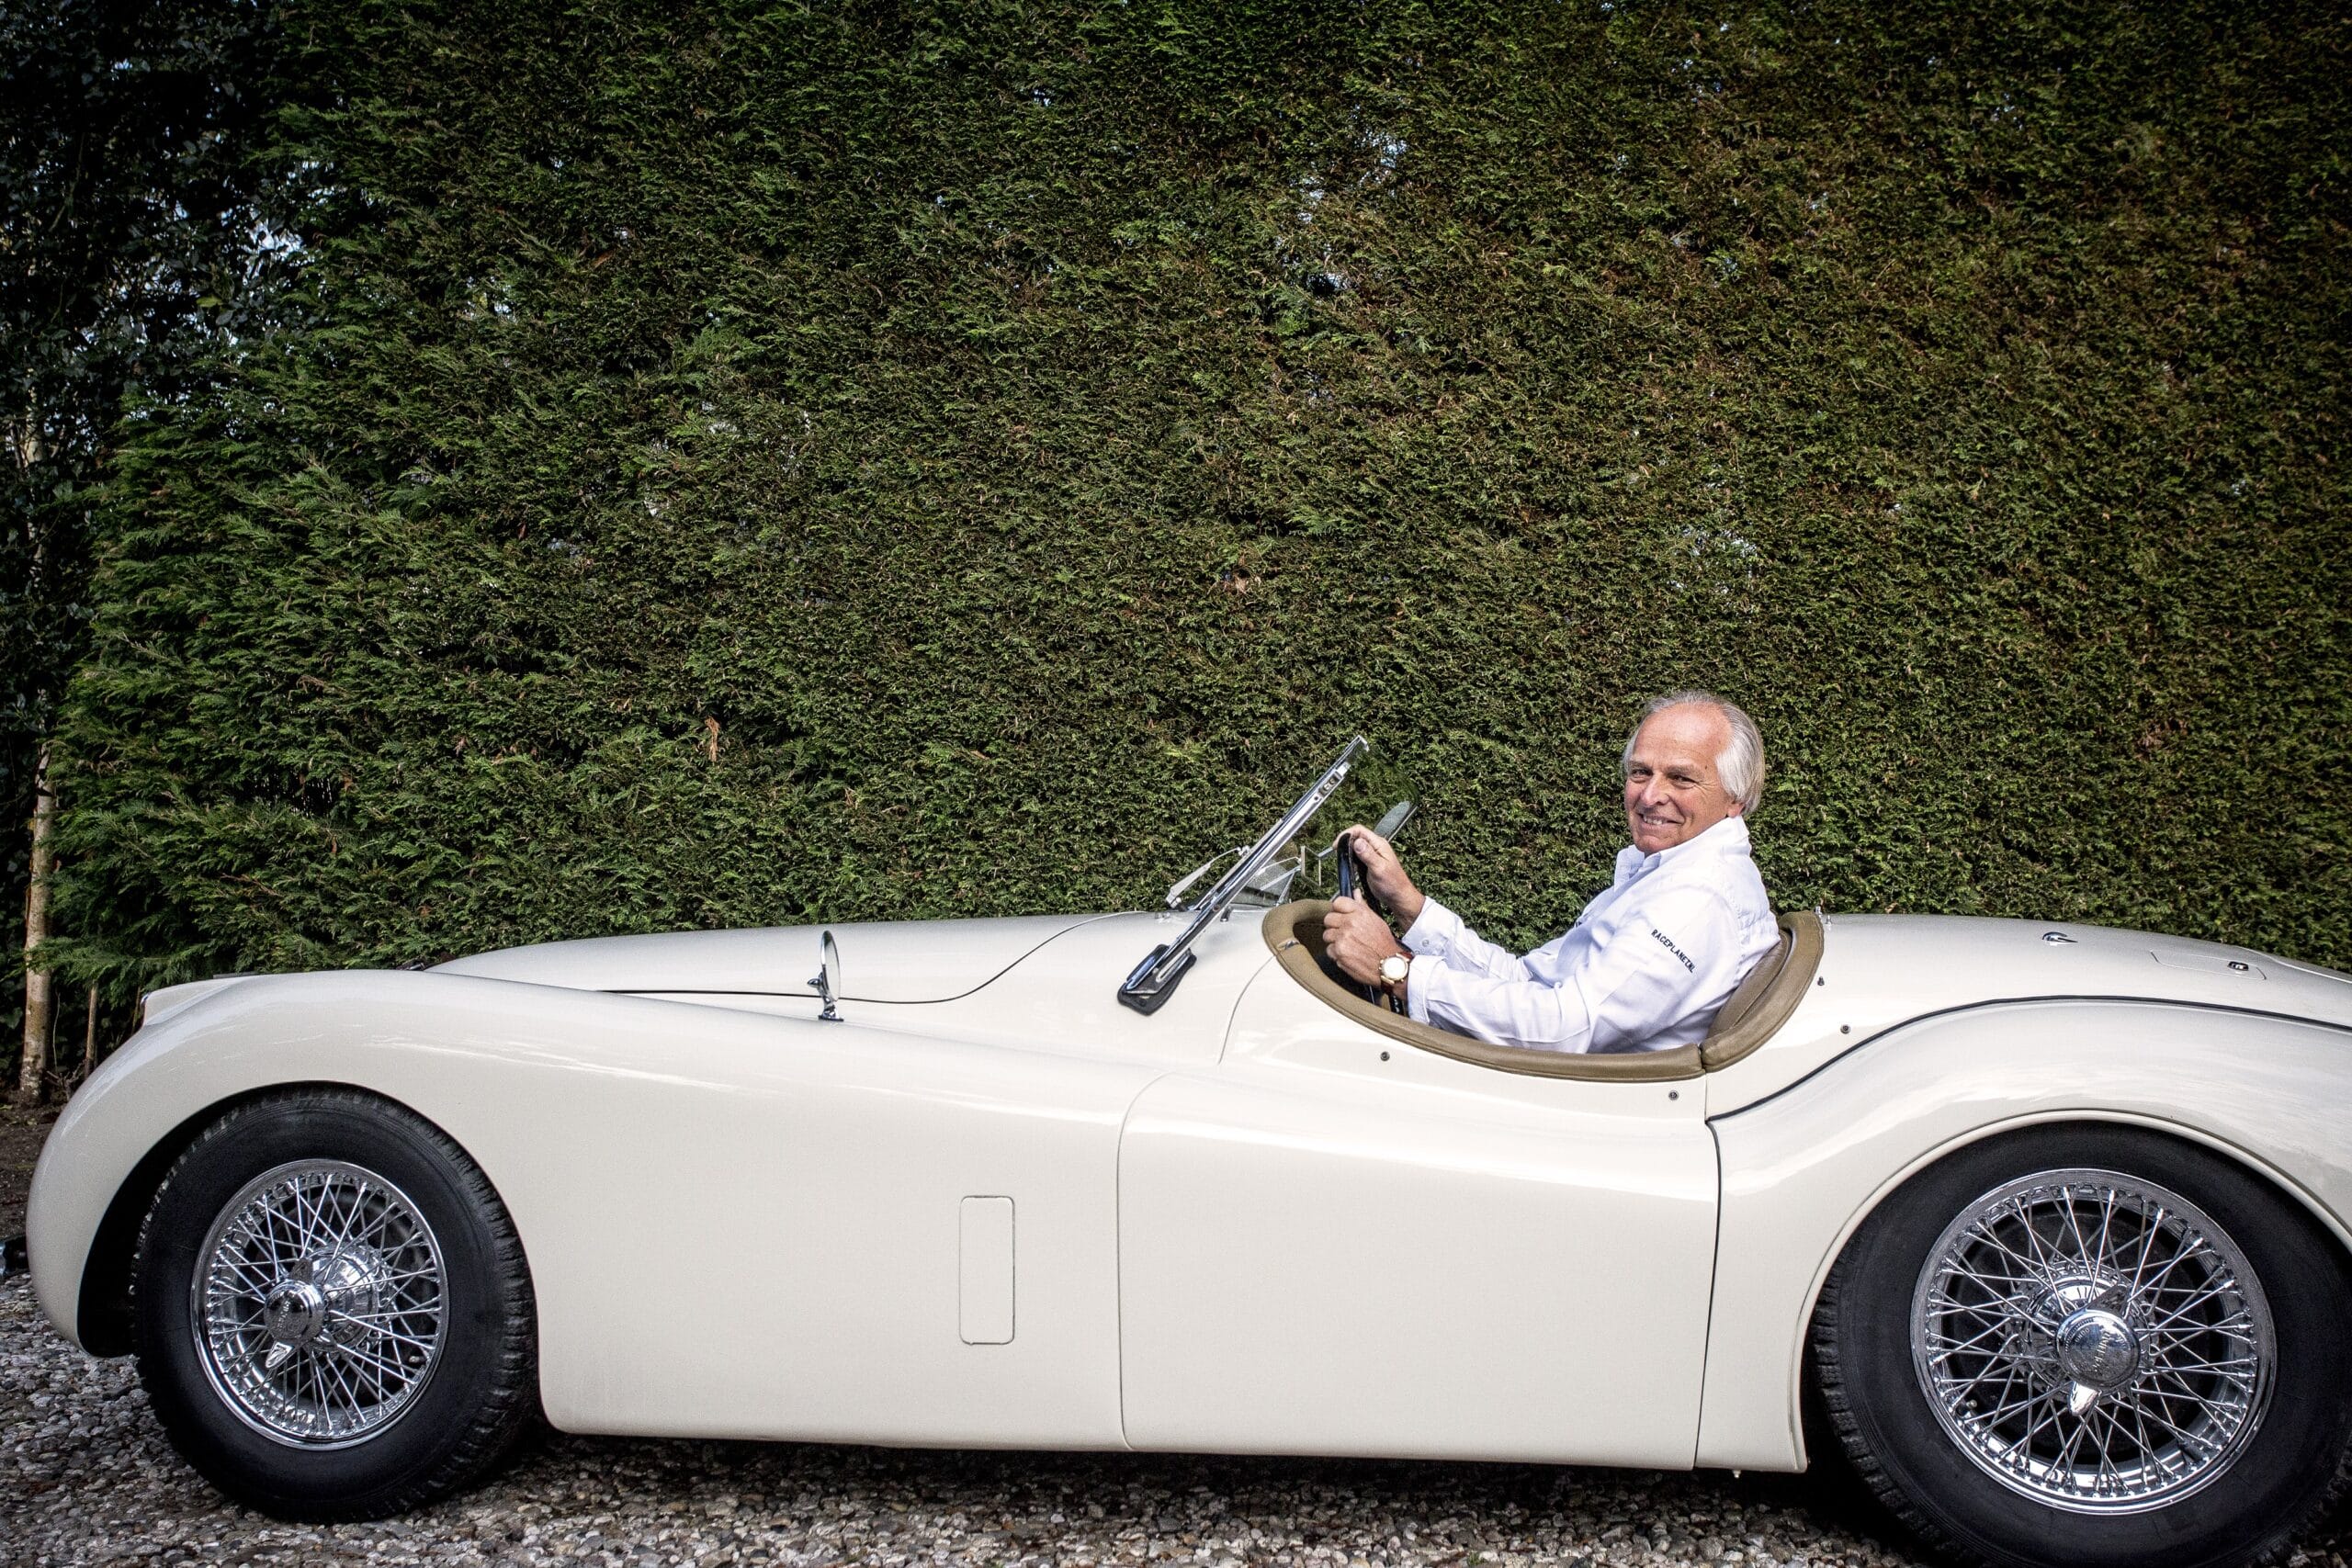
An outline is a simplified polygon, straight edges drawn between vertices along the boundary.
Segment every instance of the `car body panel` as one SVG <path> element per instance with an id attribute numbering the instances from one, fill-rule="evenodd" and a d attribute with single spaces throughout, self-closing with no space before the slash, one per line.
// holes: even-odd
<path id="1" fill-rule="evenodd" d="M 1688 1467 L 1694 1446 L 1714 1235 L 1715 1153 L 1694 1096 L 1665 1084 L 1564 1080 L 1499 1073 L 1385 1042 L 1306 993 L 1278 966 L 1268 966 L 1242 998 L 1225 1063 L 1157 1079 L 1130 1112 L 1120 1168 L 1123 1358 L 1127 1437 L 1137 1448 L 1559 1461 Z"/>
<path id="2" fill-rule="evenodd" d="M 2352 1242 L 2352 1143 L 2345 1138 L 2345 1109 L 2352 1103 L 2352 1032 L 2342 1026 L 2178 1003 L 2060 999 L 1992 1004 L 1946 1012 L 1886 1031 L 1777 1095 L 1712 1122 L 1723 1154 L 1723 1205 L 1699 1464 L 1796 1470 L 1805 1463 L 1798 1402 L 1805 1335 L 1821 1285 L 1845 1242 L 1885 1193 L 1945 1153 L 2007 1128 L 2063 1119 L 2139 1122 L 2218 1148 L 2259 1171 L 2310 1211 L 2342 1242 Z"/>
<path id="3" fill-rule="evenodd" d="M 1871 1038 L 1912 1019 L 1992 1001 L 2054 998 L 2144 998 L 2255 1011 L 2352 1026 L 2352 977 L 2248 949 L 2089 925 L 1951 917 L 1838 915 L 1826 919 L 1826 949 L 1812 994 L 1760 1049 L 1707 1077 L 1710 1113 L 1725 1114 L 1774 1095 Z"/>
<path id="4" fill-rule="evenodd" d="M 836 997 L 888 1002 L 928 1002 L 952 998 L 978 989 L 1056 937 L 1099 916 L 1039 916 L 990 919 L 860 922 L 834 925 L 662 933 L 582 939 L 495 951 L 444 963 L 435 971 L 595 991 L 814 996 L 821 934 L 830 930 L 836 938 L 841 973 L 831 977 Z"/>
<path id="5" fill-rule="evenodd" d="M 458 976 L 310 976 L 236 987 L 175 1018 L 115 1074 L 79 1095 L 45 1151 L 31 1247 L 44 1308 L 61 1326 L 74 1321 L 74 1262 L 98 1216 L 78 1167 L 121 1168 L 198 1105 L 280 1083 L 340 1083 L 375 1090 L 425 1115 L 469 1151 L 498 1191 L 523 1238 L 539 1303 L 542 1398 L 551 1421 L 576 1431 L 1075 1446 L 1119 1445 L 1114 1179 L 1118 1123 L 1154 1067 L 929 1040 L 919 1035 Z M 963 1344 L 957 1240 L 964 1197 L 1019 1195 L 1020 1333 L 1006 1346 Z"/>

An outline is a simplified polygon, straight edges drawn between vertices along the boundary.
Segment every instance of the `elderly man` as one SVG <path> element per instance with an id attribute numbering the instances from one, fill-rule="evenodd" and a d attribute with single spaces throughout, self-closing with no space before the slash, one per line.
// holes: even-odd
<path id="1" fill-rule="evenodd" d="M 1336 898 L 1324 924 L 1328 953 L 1342 972 L 1400 1000 L 1411 1018 L 1499 1044 L 1566 1052 L 1627 1052 L 1699 1043 L 1733 989 L 1778 941 L 1773 913 L 1752 856 L 1745 818 L 1759 798 L 1765 768 L 1760 736 L 1745 712 L 1706 692 L 1680 691 L 1653 701 L 1623 750 L 1624 805 L 1632 844 L 1617 855 L 1613 885 L 1589 903 L 1566 934 L 1521 957 L 1480 938 L 1410 881 L 1390 843 L 1360 825 L 1349 829 L 1369 887 L 1406 928 L 1401 947 L 1380 915 L 1353 897 Z"/>

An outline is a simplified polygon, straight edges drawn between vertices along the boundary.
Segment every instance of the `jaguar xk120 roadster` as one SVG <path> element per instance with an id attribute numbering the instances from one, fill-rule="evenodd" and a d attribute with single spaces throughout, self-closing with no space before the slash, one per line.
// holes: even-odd
<path id="1" fill-rule="evenodd" d="M 1363 1455 L 1798 1471 L 1824 1431 L 1911 1528 L 1957 1559 L 2007 1564 L 2214 1564 L 2259 1559 L 2309 1524 L 2352 1472 L 2352 977 L 2239 948 L 2071 924 L 1797 912 L 1698 1046 L 1597 1056 L 1513 1050 L 1417 1024 L 1354 991 L 1320 954 L 1326 806 L 1362 750 L 1358 741 L 1201 896 L 1146 913 L 729 931 L 579 941 L 481 954 L 429 970 L 226 976 L 152 993 L 141 1030 L 74 1097 L 36 1172 L 29 1263 L 48 1318 L 95 1355 L 135 1354 L 157 1414 L 187 1461 L 236 1499 L 290 1517 L 368 1517 L 412 1508 L 481 1472 L 533 1419 L 570 1431 L 939 1445 Z"/>

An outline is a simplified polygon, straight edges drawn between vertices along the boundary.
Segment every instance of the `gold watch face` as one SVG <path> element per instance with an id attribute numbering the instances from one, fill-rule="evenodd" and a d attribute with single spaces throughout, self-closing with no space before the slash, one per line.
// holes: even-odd
<path id="1" fill-rule="evenodd" d="M 1403 981 L 1408 973 L 1409 959 L 1404 956 L 1392 954 L 1382 961 L 1380 971 L 1383 981 L 1393 984 Z"/>

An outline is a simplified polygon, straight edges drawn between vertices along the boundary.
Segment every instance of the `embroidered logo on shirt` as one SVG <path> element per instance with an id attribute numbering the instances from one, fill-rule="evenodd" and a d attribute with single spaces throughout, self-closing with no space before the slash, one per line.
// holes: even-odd
<path id="1" fill-rule="evenodd" d="M 1695 974 L 1695 965 L 1692 960 L 1679 948 L 1669 937 L 1655 928 L 1651 928 L 1650 935 L 1669 951 L 1683 965 L 1687 971 Z"/>

